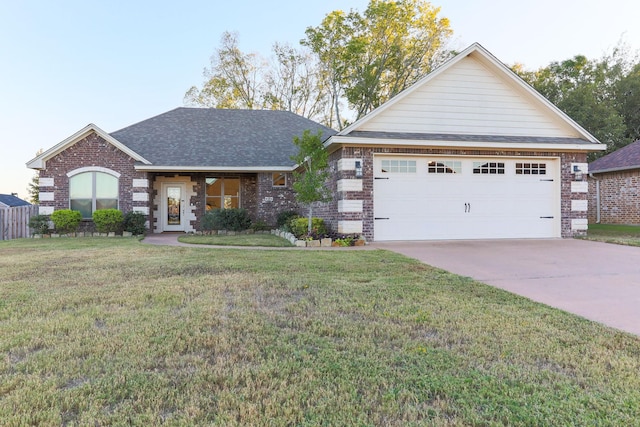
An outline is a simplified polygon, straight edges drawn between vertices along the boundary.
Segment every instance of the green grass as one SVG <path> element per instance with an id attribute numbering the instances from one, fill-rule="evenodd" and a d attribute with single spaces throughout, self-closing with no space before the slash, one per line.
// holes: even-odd
<path id="1" fill-rule="evenodd" d="M 634 225 L 606 224 L 589 224 L 589 226 L 586 239 L 590 240 L 634 246 L 640 246 L 640 226 Z"/>
<path id="2" fill-rule="evenodd" d="M 84 239 L 0 241 L 0 425 L 253 425 L 286 426 L 345 425 L 368 426 L 518 425 L 537 426 L 582 425 L 637 425 L 640 417 L 640 339 L 386 251 L 270 251 L 149 246 L 132 239 Z"/>
<path id="3" fill-rule="evenodd" d="M 186 235 L 178 237 L 178 241 L 185 243 L 209 245 L 232 246 L 251 246 L 274 247 L 288 247 L 293 246 L 289 241 L 276 235 L 266 234 L 241 234 L 237 235 Z"/>

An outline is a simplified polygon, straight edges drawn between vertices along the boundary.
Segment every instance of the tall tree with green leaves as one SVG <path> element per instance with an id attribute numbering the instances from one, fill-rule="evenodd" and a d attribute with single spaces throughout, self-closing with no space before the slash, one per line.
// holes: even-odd
<path id="1" fill-rule="evenodd" d="M 548 65 L 533 72 L 524 71 L 521 67 L 513 68 L 524 80 L 531 84 L 534 88 L 602 142 L 607 144 L 607 152 L 611 152 L 631 142 L 625 137 L 626 128 L 625 119 L 618 109 L 618 102 L 616 98 L 616 87 L 626 72 L 626 65 L 620 62 L 624 59 L 616 55 L 606 56 L 599 60 L 590 60 L 582 55 L 577 55 L 572 58 L 559 62 L 553 62 Z M 603 154 L 590 154 L 591 159 Z"/>
<path id="2" fill-rule="evenodd" d="M 339 98 L 344 94 L 350 107 L 355 111 L 357 120 L 390 99 L 428 73 L 450 55 L 445 48 L 452 31 L 447 18 L 439 17 L 440 9 L 423 0 L 371 0 L 364 13 L 335 11 L 328 14 L 319 26 L 306 28 L 306 39 L 301 42 L 310 47 L 322 62 L 331 83 L 338 127 L 342 128 L 338 107 Z"/>
<path id="3" fill-rule="evenodd" d="M 308 233 L 312 231 L 313 204 L 317 202 L 327 202 L 331 200 L 331 193 L 326 183 L 329 176 L 328 165 L 328 152 L 324 149 L 321 131 L 313 135 L 309 130 L 305 130 L 301 136 L 296 136 L 292 139 L 294 144 L 298 149 L 298 153 L 290 157 L 299 166 L 298 170 L 293 172 L 294 179 L 293 188 L 296 194 L 296 200 L 308 207 Z"/>

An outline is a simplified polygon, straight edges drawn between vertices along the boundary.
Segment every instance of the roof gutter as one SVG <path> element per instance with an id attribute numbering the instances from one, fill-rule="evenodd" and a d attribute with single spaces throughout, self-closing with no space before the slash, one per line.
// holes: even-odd
<path id="1" fill-rule="evenodd" d="M 288 166 L 241 167 L 219 166 L 166 166 L 142 165 L 138 164 L 133 167 L 138 171 L 157 172 L 249 172 L 253 173 L 260 172 L 288 172 L 293 171 L 296 167 Z"/>
<path id="2" fill-rule="evenodd" d="M 498 142 L 464 141 L 426 140 L 408 139 L 384 138 L 369 138 L 338 136 L 334 136 L 325 143 L 325 147 L 328 148 L 333 145 L 343 145 L 348 146 L 352 145 L 365 146 L 426 147 L 440 147 L 464 149 L 491 149 L 514 150 L 558 151 L 582 151 L 589 152 L 606 150 L 606 145 L 590 143 L 584 144 L 546 143 L 524 142 Z"/>

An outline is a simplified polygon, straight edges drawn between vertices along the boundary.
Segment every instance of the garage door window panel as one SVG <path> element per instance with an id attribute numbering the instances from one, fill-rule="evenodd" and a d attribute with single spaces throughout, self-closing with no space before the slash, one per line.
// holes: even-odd
<path id="1" fill-rule="evenodd" d="M 427 172 L 430 174 L 453 174 L 462 172 L 462 161 L 430 161 L 427 166 Z"/>
<path id="2" fill-rule="evenodd" d="M 381 160 L 381 173 L 403 173 L 405 174 L 416 173 L 416 160 Z"/>
<path id="3" fill-rule="evenodd" d="M 547 168 L 545 163 L 516 163 L 516 175 L 546 175 Z"/>
<path id="4" fill-rule="evenodd" d="M 505 163 L 501 162 L 473 162 L 473 174 L 503 175 L 505 174 Z"/>

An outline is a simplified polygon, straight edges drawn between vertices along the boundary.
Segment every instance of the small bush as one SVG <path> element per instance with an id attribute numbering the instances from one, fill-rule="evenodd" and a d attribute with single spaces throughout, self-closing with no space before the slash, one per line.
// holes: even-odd
<path id="1" fill-rule="evenodd" d="M 254 230 L 255 231 L 266 231 L 271 230 L 272 227 L 269 224 L 262 220 L 258 220 L 253 223 L 252 223 L 250 228 Z"/>
<path id="2" fill-rule="evenodd" d="M 308 230 L 308 217 L 299 217 L 291 220 L 289 224 L 292 233 L 298 238 L 309 235 Z M 322 218 L 312 217 L 312 229 L 311 234 L 315 237 L 320 237 L 326 235 L 327 231 L 326 227 Z"/>
<path id="3" fill-rule="evenodd" d="M 204 231 L 218 230 L 241 231 L 251 228 L 251 220 L 246 210 L 244 209 L 233 208 L 231 209 L 217 209 L 208 211 L 204 216 L 202 220 L 202 227 Z"/>
<path id="4" fill-rule="evenodd" d="M 55 230 L 62 234 L 74 233 L 78 231 L 79 225 L 82 220 L 82 216 L 80 212 L 68 209 L 54 211 L 51 215 L 51 220 L 53 221 Z"/>
<path id="5" fill-rule="evenodd" d="M 49 231 L 49 224 L 50 218 L 46 215 L 33 215 L 29 220 L 29 226 L 33 231 L 34 234 L 47 234 Z"/>
<path id="6" fill-rule="evenodd" d="M 129 232 L 130 232 L 134 235 L 142 235 L 146 232 L 146 228 L 145 223 L 146 223 L 146 219 L 145 215 L 139 212 L 135 212 L 131 211 L 124 215 L 123 224 L 123 230 Z"/>
<path id="7" fill-rule="evenodd" d="M 283 211 L 278 214 L 276 221 L 277 228 L 286 231 L 290 232 L 291 231 L 290 227 L 290 223 L 292 219 L 300 217 L 298 213 L 294 211 Z"/>
<path id="8" fill-rule="evenodd" d="M 120 230 L 123 222 L 123 215 L 121 211 L 117 209 L 100 209 L 93 212 L 92 218 L 98 232 L 102 233 L 106 233 L 115 232 Z"/>

